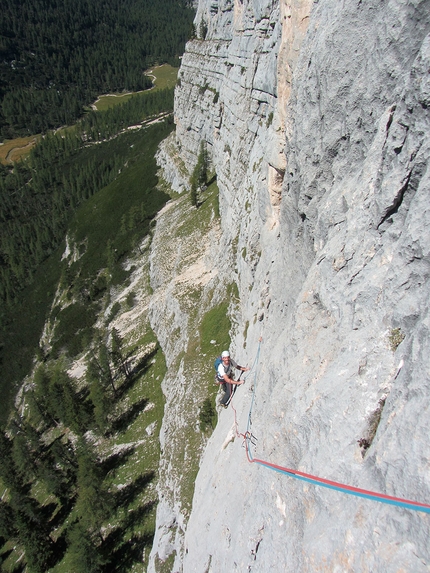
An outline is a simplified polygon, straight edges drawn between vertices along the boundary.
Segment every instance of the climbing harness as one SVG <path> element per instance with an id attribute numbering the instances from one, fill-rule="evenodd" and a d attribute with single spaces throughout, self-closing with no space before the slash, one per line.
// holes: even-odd
<path id="1" fill-rule="evenodd" d="M 233 397 L 237 389 L 237 385 L 233 385 L 232 383 L 232 387 L 230 390 L 230 395 L 228 401 L 227 401 L 225 406 L 228 407 L 232 402 Z M 242 370 L 237 381 L 240 381 L 243 371 Z"/>
<path id="2" fill-rule="evenodd" d="M 251 371 L 255 368 L 251 402 L 248 417 L 247 428 L 245 433 L 241 434 L 238 429 L 237 418 L 237 413 L 231 400 L 230 401 L 234 413 L 235 423 L 236 435 L 244 439 L 244 445 L 248 462 L 257 464 L 266 468 L 315 485 L 339 491 L 343 493 L 405 508 L 412 510 L 430 513 L 430 505 L 428 504 L 384 494 L 351 486 L 285 467 L 271 463 L 267 461 L 253 457 L 251 451 L 251 446 L 256 447 L 257 438 L 252 434 L 251 429 L 252 422 L 251 417 L 254 405 L 257 382 L 257 369 L 260 353 L 262 339 L 260 336 L 257 354 Z"/>

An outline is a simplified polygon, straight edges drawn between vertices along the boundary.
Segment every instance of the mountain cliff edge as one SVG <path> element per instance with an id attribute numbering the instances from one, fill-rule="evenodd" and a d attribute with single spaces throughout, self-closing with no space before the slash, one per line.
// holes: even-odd
<path id="1" fill-rule="evenodd" d="M 195 18 L 196 38 L 187 43 L 175 92 L 175 135 L 158 153 L 165 177 L 179 191 L 187 190 L 188 178 L 179 172 L 178 162 L 191 174 L 203 141 L 207 148 L 219 189 L 220 223 L 208 230 L 205 279 L 221 301 L 224 287 L 233 281 L 239 293 L 231 334 L 231 351 L 238 362 L 252 367 L 229 408 L 220 412 L 217 426 L 203 451 L 190 515 L 183 521 L 173 491 L 166 460 L 161 476 L 156 536 L 148 570 L 161 571 L 160 564 L 174 554 L 171 572 L 312 572 L 321 571 L 424 572 L 430 569 L 429 514 L 350 495 L 303 481 L 247 461 L 243 433 L 252 432 L 251 455 L 268 462 L 359 488 L 430 504 L 429 444 L 430 352 L 430 200 L 430 2 L 426 0 L 377 2 L 326 0 L 200 0 Z M 151 322 L 169 362 L 169 339 L 162 325 L 166 297 L 157 303 L 156 257 L 151 263 L 154 294 Z M 173 393 L 166 403 L 163 440 L 173 431 L 169 408 L 175 408 Z M 169 382 L 172 386 L 188 384 L 186 374 Z M 168 537 L 167 532 L 180 522 L 182 534 Z"/>

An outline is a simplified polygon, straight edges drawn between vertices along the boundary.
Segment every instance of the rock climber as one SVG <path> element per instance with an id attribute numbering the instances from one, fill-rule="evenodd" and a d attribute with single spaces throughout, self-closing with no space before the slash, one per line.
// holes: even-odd
<path id="1" fill-rule="evenodd" d="M 227 408 L 233 394 L 233 386 L 243 384 L 244 380 L 234 380 L 234 374 L 233 367 L 243 372 L 248 371 L 248 367 L 239 366 L 230 356 L 230 352 L 226 350 L 221 353 L 221 362 L 218 367 L 217 374 L 218 382 L 221 384 L 224 391 L 224 395 L 219 403 L 223 408 Z"/>

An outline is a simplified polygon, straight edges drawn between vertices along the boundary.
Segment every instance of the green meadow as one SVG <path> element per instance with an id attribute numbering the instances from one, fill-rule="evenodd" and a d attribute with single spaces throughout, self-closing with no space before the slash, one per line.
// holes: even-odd
<path id="1" fill-rule="evenodd" d="M 149 91 L 155 91 L 167 88 L 171 88 L 175 86 L 177 80 L 178 68 L 173 67 L 168 64 L 163 64 L 145 72 L 153 81 L 154 87 Z M 133 92 L 101 95 L 92 106 L 98 111 L 105 111 L 129 100 L 134 95 L 138 94 L 144 97 L 148 90 L 138 92 Z"/>

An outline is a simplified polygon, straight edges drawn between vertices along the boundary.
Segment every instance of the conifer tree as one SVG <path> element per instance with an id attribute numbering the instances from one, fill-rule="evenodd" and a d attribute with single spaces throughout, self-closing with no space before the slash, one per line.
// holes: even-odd
<path id="1" fill-rule="evenodd" d="M 50 379 L 45 366 L 41 364 L 36 370 L 33 379 L 33 390 L 26 395 L 29 402 L 31 410 L 33 416 L 35 416 L 38 423 L 42 422 L 46 425 L 49 420 L 52 423 L 57 423 L 54 419 L 54 414 L 52 410 L 49 397 L 50 393 Z"/>
<path id="2" fill-rule="evenodd" d="M 191 178 L 191 190 L 190 194 L 191 202 L 193 206 L 198 207 L 199 203 L 198 198 L 199 190 L 204 190 L 207 184 L 208 166 L 208 156 L 206 144 L 203 140 L 200 145 L 200 149 L 196 165 L 193 171 Z"/>
<path id="3" fill-rule="evenodd" d="M 0 499 L 0 537 L 6 539 L 6 540 L 16 536 L 17 532 L 15 526 L 14 513 L 9 503 L 8 503 Z"/>
<path id="4" fill-rule="evenodd" d="M 78 443 L 77 454 L 78 468 L 77 477 L 78 499 L 76 505 L 76 511 L 79 516 L 81 525 L 85 529 L 92 535 L 97 535 L 104 521 L 108 516 L 112 508 L 111 503 L 111 499 L 103 482 L 104 477 L 95 455 L 90 445 L 89 446 L 82 437 Z"/>
<path id="5" fill-rule="evenodd" d="M 191 202 L 192 206 L 197 207 L 198 207 L 198 192 L 196 182 L 192 180 L 191 184 L 190 197 Z"/>
<path id="6" fill-rule="evenodd" d="M 202 20 L 200 22 L 199 29 L 199 33 L 200 39 L 204 40 L 206 38 L 208 30 L 208 26 L 207 23 L 203 17 Z"/>
<path id="7" fill-rule="evenodd" d="M 46 520 L 40 507 L 36 501 L 28 495 L 28 489 L 25 485 L 22 476 L 16 469 L 12 454 L 12 442 L 4 433 L 0 431 L 0 475 L 3 482 L 9 489 L 9 506 L 2 506 L 2 511 L 7 519 L 6 528 L 17 531 L 17 535 L 24 547 L 25 555 L 29 571 L 33 573 L 42 573 L 46 570 L 53 553 L 53 545 L 48 533 Z"/>
<path id="8" fill-rule="evenodd" d="M 96 545 L 82 524 L 78 520 L 69 531 L 68 540 L 69 544 L 68 551 L 72 568 L 74 573 L 101 573 L 105 560 L 102 555 L 100 549 L 100 545 Z"/>
<path id="9" fill-rule="evenodd" d="M 114 363 L 127 379 L 131 373 L 129 365 L 127 359 L 126 355 L 124 354 L 123 341 L 117 329 L 113 328 L 111 334 L 112 339 L 111 344 L 111 355 Z"/>
<path id="10" fill-rule="evenodd" d="M 105 433 L 109 426 L 108 415 L 111 409 L 110 405 L 111 401 L 108 395 L 108 389 L 104 381 L 103 373 L 95 359 L 94 358 L 88 362 L 86 373 L 86 379 L 90 389 L 90 398 L 94 407 L 94 417 L 96 425 L 102 433 Z"/>
<path id="11" fill-rule="evenodd" d="M 30 519 L 28 513 L 17 510 L 15 520 L 20 540 L 24 547 L 25 557 L 28 569 L 30 573 L 42 573 L 46 572 L 53 557 L 54 547 L 47 530 L 44 524 Z"/>
<path id="12" fill-rule="evenodd" d="M 92 351 L 92 355 L 88 362 L 88 371 L 89 381 L 97 377 L 109 398 L 109 388 L 111 388 L 114 398 L 117 392 L 114 379 L 110 358 L 110 352 L 105 343 L 102 335 L 97 335 L 95 342 L 95 346 L 98 350 L 98 352 Z"/>
<path id="13" fill-rule="evenodd" d="M 0 476 L 5 486 L 11 489 L 15 487 L 18 482 L 17 477 L 17 472 L 15 464 L 13 460 L 12 451 L 12 442 L 6 434 L 2 431 L 0 431 Z"/>
<path id="14" fill-rule="evenodd" d="M 29 442 L 27 437 L 22 430 L 15 435 L 13 441 L 12 454 L 16 469 L 21 475 L 24 481 L 29 481 L 35 474 L 35 461 L 31 451 Z"/>
<path id="15" fill-rule="evenodd" d="M 109 352 L 107 347 L 105 344 L 101 344 L 99 348 L 99 363 L 101 371 L 101 377 L 104 384 L 108 383 L 111 385 L 114 396 L 116 395 L 117 390 L 114 382 L 114 378 L 111 367 L 109 356 Z"/>
<path id="16" fill-rule="evenodd" d="M 106 254 L 107 260 L 107 267 L 110 273 L 111 274 L 112 274 L 116 263 L 118 259 L 117 253 L 115 247 L 114 249 L 113 244 L 110 238 L 107 242 Z"/>
<path id="17" fill-rule="evenodd" d="M 202 140 L 200 147 L 200 149 L 196 168 L 197 172 L 197 183 L 199 187 L 203 188 L 207 184 L 208 162 L 208 155 L 206 143 Z"/>

